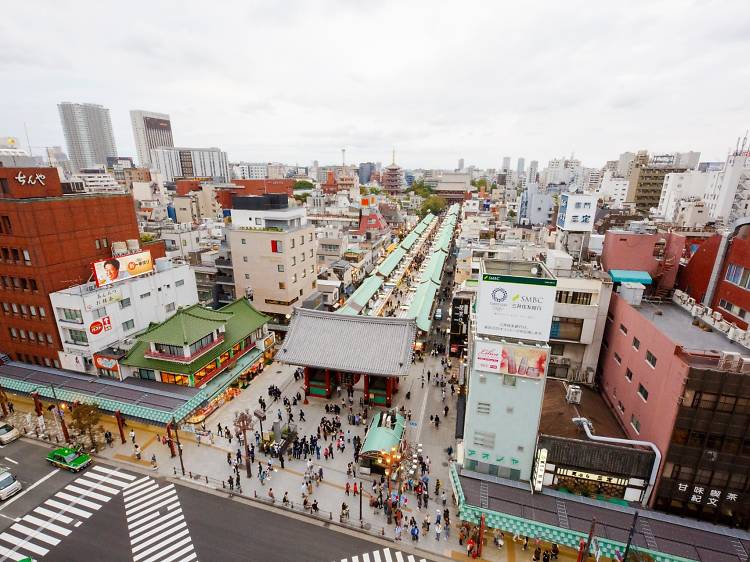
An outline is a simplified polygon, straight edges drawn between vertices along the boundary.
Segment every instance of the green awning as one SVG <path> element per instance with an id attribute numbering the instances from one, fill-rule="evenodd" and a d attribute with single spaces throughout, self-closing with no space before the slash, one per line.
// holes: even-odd
<path id="1" fill-rule="evenodd" d="M 613 269 L 608 272 L 614 282 L 633 282 L 648 285 L 652 284 L 652 278 L 646 271 Z"/>
<path id="2" fill-rule="evenodd" d="M 419 238 L 419 234 L 413 231 L 408 235 L 407 235 L 401 243 L 400 246 L 406 250 L 409 250 L 413 245 Z"/>
<path id="3" fill-rule="evenodd" d="M 419 329 L 425 332 L 429 332 L 431 325 L 431 312 L 438 286 L 428 280 L 420 284 L 415 293 L 407 312 L 407 317 L 415 319 Z"/>
<path id="4" fill-rule="evenodd" d="M 382 451 L 389 451 L 394 447 L 399 450 L 400 443 L 404 433 L 405 425 L 405 418 L 397 413 L 379 412 L 374 416 L 364 440 L 360 453 L 362 455 L 376 456 Z M 387 414 L 395 418 L 395 422 L 389 427 L 381 425 L 381 421 Z"/>
<path id="5" fill-rule="evenodd" d="M 388 255 L 388 256 L 380 265 L 377 269 L 377 272 L 384 277 L 389 276 L 398 266 L 401 260 L 407 253 L 403 248 L 399 247 Z"/>
<path id="6" fill-rule="evenodd" d="M 342 307 L 337 313 L 354 315 L 359 314 L 361 310 L 365 307 L 368 302 L 377 292 L 384 283 L 384 279 L 376 275 L 372 275 L 367 277 L 347 301 L 344 307 Z"/>

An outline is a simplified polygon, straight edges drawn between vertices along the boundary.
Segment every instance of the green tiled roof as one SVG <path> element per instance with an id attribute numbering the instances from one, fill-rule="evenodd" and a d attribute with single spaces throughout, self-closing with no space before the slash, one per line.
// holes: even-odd
<path id="1" fill-rule="evenodd" d="M 390 254 L 380 265 L 377 270 L 379 274 L 385 277 L 389 276 L 397 267 L 401 260 L 407 253 L 403 248 L 399 247 Z"/>
<path id="2" fill-rule="evenodd" d="M 137 339 L 142 341 L 179 346 L 189 345 L 199 340 L 222 326 L 231 318 L 231 314 L 206 308 L 197 304 L 179 311 L 173 316 L 164 322 L 152 328 Z"/>
<path id="3" fill-rule="evenodd" d="M 374 416 L 367 433 L 361 449 L 360 454 L 364 454 L 383 451 L 389 451 L 394 447 L 398 448 L 405 429 L 405 418 L 396 412 L 396 419 L 393 429 L 386 427 L 378 427 L 379 419 L 386 414 L 382 411 L 378 415 Z"/>
<path id="4" fill-rule="evenodd" d="M 423 331 L 428 332 L 431 326 L 431 314 L 432 306 L 437 290 L 437 286 L 428 280 L 419 285 L 409 307 L 406 318 L 415 318 L 418 328 Z"/>
<path id="5" fill-rule="evenodd" d="M 354 315 L 358 314 L 365 306 L 370 299 L 375 295 L 379 288 L 383 285 L 384 279 L 376 275 L 373 275 L 366 278 L 358 288 L 351 296 L 348 300 L 345 306 L 340 309 L 337 313 Z"/>
<path id="6" fill-rule="evenodd" d="M 191 374 L 196 372 L 207 363 L 215 359 L 249 334 L 258 329 L 268 322 L 269 318 L 257 310 L 243 297 L 223 307 L 217 311 L 206 309 L 197 305 L 183 312 L 194 310 L 200 307 L 202 313 L 209 312 L 205 316 L 221 314 L 225 319 L 225 330 L 224 339 L 221 343 L 190 363 L 181 363 L 165 360 L 146 357 L 145 353 L 149 348 L 149 342 L 154 341 L 151 336 L 153 332 L 159 330 L 173 319 L 155 327 L 138 337 L 135 345 L 121 362 L 129 366 L 183 374 Z M 200 318 L 197 322 L 204 322 Z"/>
<path id="7" fill-rule="evenodd" d="M 399 246 L 407 250 L 409 250 L 413 245 L 419 238 L 419 234 L 413 231 L 408 235 L 407 235 Z"/>

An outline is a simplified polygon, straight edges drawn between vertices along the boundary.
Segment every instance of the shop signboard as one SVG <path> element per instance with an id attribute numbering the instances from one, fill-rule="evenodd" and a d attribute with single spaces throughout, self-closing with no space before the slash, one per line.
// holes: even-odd
<path id="1" fill-rule="evenodd" d="M 93 321 L 89 326 L 89 332 L 93 335 L 97 335 L 105 331 L 108 331 L 112 329 L 111 320 L 110 316 L 105 316 L 97 320 Z"/>
<path id="2" fill-rule="evenodd" d="M 96 290 L 89 294 L 83 296 L 83 301 L 85 310 L 90 311 L 112 303 L 121 301 L 123 299 L 121 290 L 117 287 L 111 287 L 101 290 Z"/>
<path id="3" fill-rule="evenodd" d="M 92 266 L 97 287 L 111 285 L 125 279 L 131 278 L 150 273 L 154 270 L 153 260 L 150 251 L 144 251 L 135 253 L 101 260 L 93 263 Z"/>
<path id="4" fill-rule="evenodd" d="M 513 343 L 476 340 L 474 347 L 474 370 L 503 375 L 510 375 L 534 378 L 541 378 L 546 375 L 550 353 L 548 345 L 537 345 L 533 346 Z"/>
<path id="5" fill-rule="evenodd" d="M 529 340 L 548 341 L 555 302 L 556 280 L 546 278 L 483 274 L 479 284 L 479 293 L 476 309 L 477 333 L 502 337 L 509 337 Z"/>
<path id="6" fill-rule="evenodd" d="M 94 360 L 94 364 L 97 369 L 102 369 L 112 371 L 118 371 L 119 369 L 118 362 L 116 358 L 109 357 L 100 355 L 94 354 L 93 358 Z"/>
<path id="7" fill-rule="evenodd" d="M 593 228 L 594 217 L 596 212 L 596 196 L 592 194 L 580 193 L 562 193 L 560 197 L 560 203 L 557 218 L 557 226 L 563 230 L 577 232 L 591 232 Z"/>

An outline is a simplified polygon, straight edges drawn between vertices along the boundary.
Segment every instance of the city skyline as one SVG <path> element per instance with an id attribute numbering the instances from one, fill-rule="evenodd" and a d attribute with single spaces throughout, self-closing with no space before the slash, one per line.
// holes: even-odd
<path id="1" fill-rule="evenodd" d="M 24 95 L 7 100 L 0 113 L 7 134 L 23 138 L 26 125 L 36 155 L 44 146 L 65 145 L 55 107 L 63 100 L 98 103 L 110 109 L 117 146 L 122 155 L 137 156 L 128 113 L 142 107 L 168 113 L 177 125 L 176 145 L 204 147 L 219 146 L 234 161 L 339 162 L 341 146 L 347 148 L 348 161 L 389 161 L 392 146 L 402 167 L 453 168 L 459 155 L 469 165 L 498 168 L 504 153 L 545 161 L 573 153 L 587 166 L 597 167 L 622 152 L 647 149 L 653 152 L 699 150 L 705 160 L 721 160 L 750 122 L 750 111 L 737 93 L 750 89 L 750 79 L 734 70 L 736 57 L 748 47 L 746 11 L 734 9 L 731 23 L 716 17 L 712 5 L 698 5 L 683 11 L 680 4 L 600 7 L 548 4 L 534 11 L 478 3 L 457 9 L 434 10 L 425 4 L 352 5 L 329 1 L 324 7 L 302 4 L 282 9 L 263 4 L 233 6 L 231 20 L 207 18 L 194 11 L 166 14 L 167 7 L 149 5 L 151 20 L 139 26 L 111 26 L 117 14 L 98 4 L 78 7 L 86 33 L 72 37 L 28 6 L 10 5 L 8 20 L 20 24 L 4 30 L 11 46 L 0 58 L 5 72 L 22 74 L 27 85 Z M 97 75 L 90 68 L 108 69 L 112 59 L 139 70 L 138 80 L 113 80 L 106 69 Z M 469 26 L 456 29 L 452 22 L 480 9 L 484 13 Z M 497 34 L 493 25 L 498 18 L 514 22 L 509 30 Z M 271 39 L 281 34 L 305 39 L 285 44 Z M 384 20 L 391 25 L 387 38 L 379 31 Z M 199 25 L 204 29 L 198 36 L 183 32 Z M 33 21 L 36 32 L 33 38 L 24 32 Z M 554 48 L 535 38 L 553 37 Z M 253 72 L 236 72 L 240 66 L 249 64 Z M 51 49 L 57 52 L 54 65 L 48 60 Z M 378 37 L 378 41 L 363 41 L 361 37 Z"/>

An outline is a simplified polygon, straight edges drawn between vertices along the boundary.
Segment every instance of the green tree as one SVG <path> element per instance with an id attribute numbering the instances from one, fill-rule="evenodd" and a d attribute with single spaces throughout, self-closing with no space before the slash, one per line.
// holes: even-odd
<path id="1" fill-rule="evenodd" d="M 487 185 L 487 180 L 484 178 L 477 180 L 471 180 L 471 185 L 478 188 L 483 188 L 486 190 L 488 183 Z"/>
<path id="2" fill-rule="evenodd" d="M 88 435 L 90 439 L 92 447 L 96 450 L 98 450 L 95 434 L 96 429 L 102 432 L 103 428 L 99 426 L 102 414 L 97 405 L 93 404 L 82 403 L 77 405 L 72 409 L 71 414 L 72 420 L 71 427 L 81 435 Z"/>
<path id="3" fill-rule="evenodd" d="M 369 193 L 374 195 L 378 195 L 382 192 L 381 191 L 379 188 L 375 187 L 372 187 L 370 188 L 369 189 Z"/>
<path id="4" fill-rule="evenodd" d="M 447 204 L 446 200 L 438 196 L 432 195 L 427 197 L 423 204 L 419 212 L 420 216 L 424 216 L 429 213 L 437 214 L 446 208 Z"/>
<path id="5" fill-rule="evenodd" d="M 415 194 L 425 198 L 429 198 L 434 192 L 432 188 L 424 184 L 424 180 L 415 180 L 411 187 L 408 191 L 414 192 Z"/>
<path id="6" fill-rule="evenodd" d="M 314 189 L 314 185 L 310 182 L 305 180 L 297 180 L 293 186 L 293 190 L 310 190 Z"/>
<path id="7" fill-rule="evenodd" d="M 309 192 L 305 192 L 307 193 L 294 194 L 294 198 L 301 203 L 305 203 L 310 194 Z"/>

